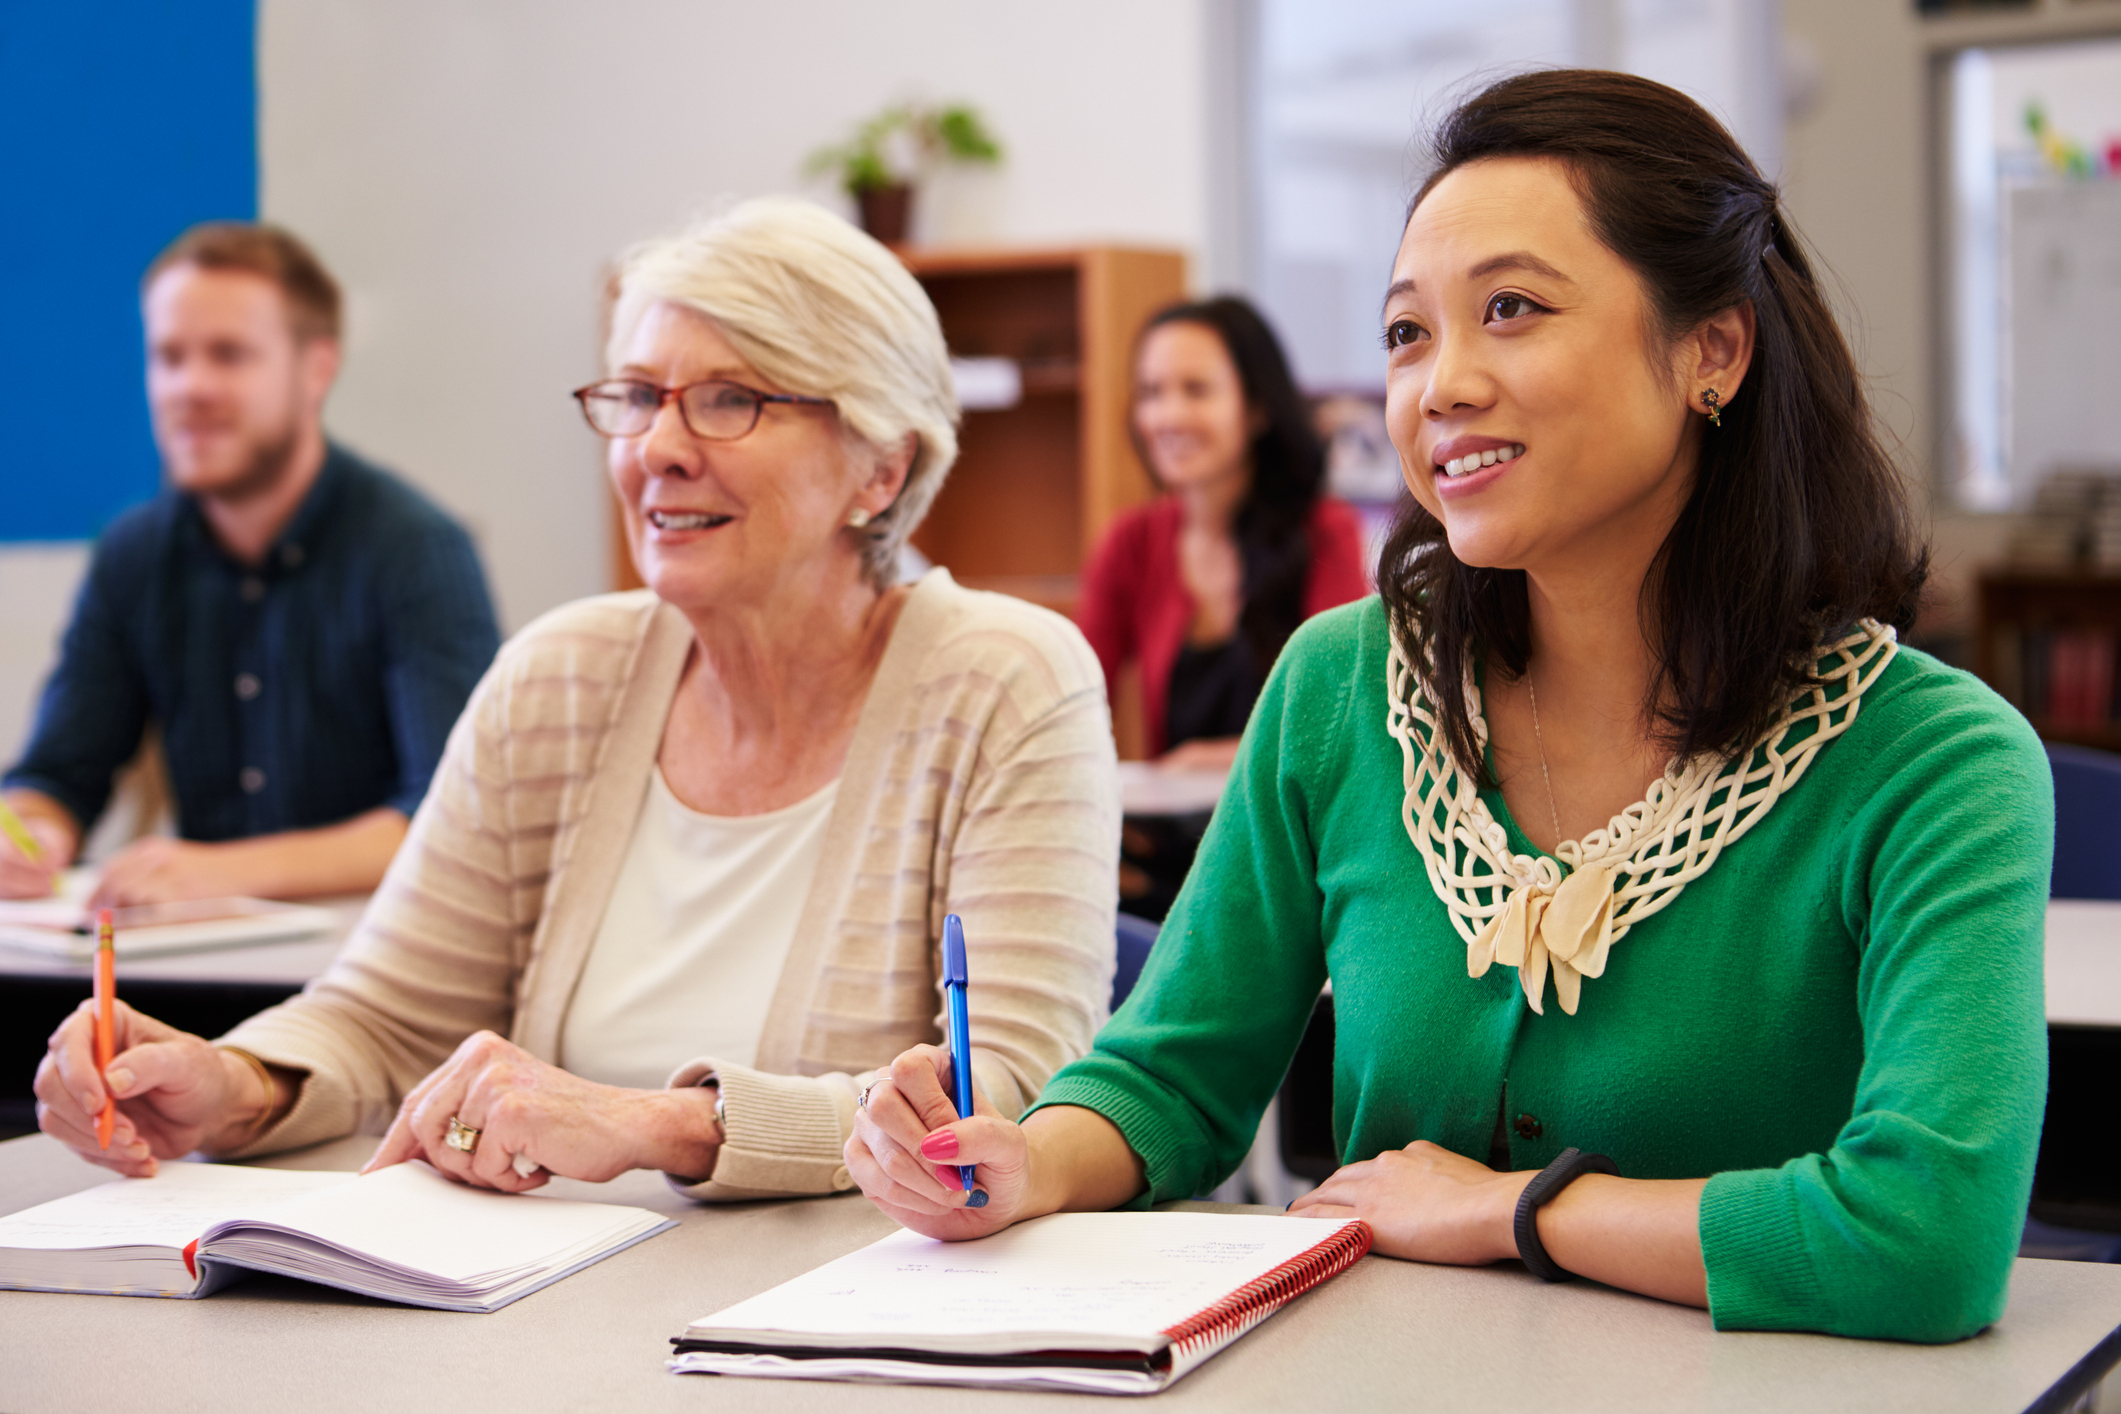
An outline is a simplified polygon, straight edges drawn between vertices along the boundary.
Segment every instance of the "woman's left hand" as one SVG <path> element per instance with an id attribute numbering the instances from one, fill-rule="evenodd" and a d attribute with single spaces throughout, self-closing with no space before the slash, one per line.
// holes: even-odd
<path id="1" fill-rule="evenodd" d="M 1400 1258 L 1441 1264 L 1477 1265 L 1515 1257 L 1514 1217 L 1518 1198 L 1536 1173 L 1501 1173 L 1426 1140 L 1343 1167 L 1318 1188 L 1292 1203 L 1291 1214 L 1325 1218 L 1361 1218 L 1373 1229 L 1373 1251 Z"/>
<path id="2" fill-rule="evenodd" d="M 463 1042 L 453 1055 L 407 1094 L 390 1129 L 363 1172 L 418 1158 L 467 1185 L 519 1193 L 543 1186 L 553 1174 L 598 1183 L 635 1168 L 658 1168 L 681 1175 L 703 1177 L 712 1171 L 722 1135 L 713 1115 L 714 1089 L 635 1090 L 592 1083 L 538 1059 L 493 1032 L 479 1032 Z M 479 1133 L 472 1154 L 446 1143 L 451 1118 Z"/>

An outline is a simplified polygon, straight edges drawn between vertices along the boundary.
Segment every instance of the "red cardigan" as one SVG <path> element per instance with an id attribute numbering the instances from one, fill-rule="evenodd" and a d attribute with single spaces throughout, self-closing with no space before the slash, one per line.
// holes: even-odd
<path id="1" fill-rule="evenodd" d="M 1151 757 L 1164 752 L 1169 678 L 1195 615 L 1195 604 L 1183 586 L 1177 554 L 1183 513 L 1176 498 L 1162 497 L 1118 516 L 1095 549 L 1082 577 L 1075 620 L 1101 661 L 1109 694 L 1115 693 L 1118 674 L 1129 660 L 1140 662 L 1147 745 Z M 1305 618 L 1368 595 L 1359 518 L 1348 504 L 1321 496 L 1307 526 L 1312 556 L 1302 602 Z"/>

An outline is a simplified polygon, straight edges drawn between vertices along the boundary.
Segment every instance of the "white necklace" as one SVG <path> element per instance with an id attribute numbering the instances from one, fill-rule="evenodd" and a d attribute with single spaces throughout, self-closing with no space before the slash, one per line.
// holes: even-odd
<path id="1" fill-rule="evenodd" d="M 1542 1014 L 1545 980 L 1550 970 L 1564 1012 L 1576 1013 L 1583 977 L 1601 977 L 1611 948 L 1635 923 L 1663 909 L 1794 786 L 1821 748 L 1855 723 L 1864 693 L 1897 654 L 1897 637 L 1891 627 L 1865 619 L 1845 638 L 1820 648 L 1816 685 L 1800 691 L 1754 747 L 1726 761 L 1710 756 L 1672 761 L 1639 801 L 1581 840 L 1559 840 L 1552 856 L 1512 852 L 1505 831 L 1444 747 L 1427 686 L 1413 670 L 1394 635 L 1387 662 L 1388 730 L 1401 746 L 1404 772 L 1403 823 L 1422 856 L 1431 885 L 1468 947 L 1468 975 L 1478 978 L 1497 962 L 1516 967 L 1531 1009 Z M 1461 686 L 1476 741 L 1484 750 L 1488 733 L 1470 663 Z"/>

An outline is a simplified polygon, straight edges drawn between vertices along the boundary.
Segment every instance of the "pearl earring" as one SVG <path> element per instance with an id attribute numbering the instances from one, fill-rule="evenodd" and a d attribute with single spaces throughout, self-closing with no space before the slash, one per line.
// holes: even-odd
<path id="1" fill-rule="evenodd" d="M 864 508 L 857 506 L 849 514 L 846 522 L 849 527 L 857 529 L 865 527 L 872 518 L 871 513 Z"/>
<path id="2" fill-rule="evenodd" d="M 1715 389 L 1711 388 L 1703 391 L 1702 398 L 1707 414 L 1713 426 L 1720 427 L 1720 414 L 1721 400 L 1719 395 Z"/>

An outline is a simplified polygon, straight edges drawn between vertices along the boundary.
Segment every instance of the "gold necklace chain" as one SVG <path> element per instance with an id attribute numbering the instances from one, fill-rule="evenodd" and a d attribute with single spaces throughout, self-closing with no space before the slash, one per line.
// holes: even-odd
<path id="1" fill-rule="evenodd" d="M 1536 696 L 1536 688 L 1532 681 L 1528 664 L 1525 679 L 1529 695 L 1536 742 L 1550 807 L 1550 816 L 1553 824 L 1555 845 L 1557 849 L 1564 839 L 1558 819 L 1558 809 L 1551 781 L 1551 776 L 1544 748 Z"/>

